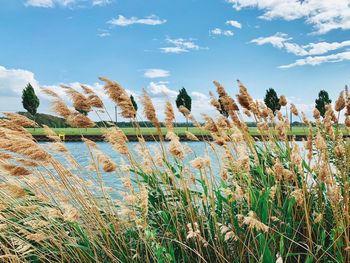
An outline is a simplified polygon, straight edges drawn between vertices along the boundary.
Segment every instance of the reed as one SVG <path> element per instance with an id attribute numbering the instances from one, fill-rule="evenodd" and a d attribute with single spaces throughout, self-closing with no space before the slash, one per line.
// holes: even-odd
<path id="1" fill-rule="evenodd" d="M 219 96 L 230 117 L 221 116 L 215 119 L 203 114 L 205 122 L 202 126 L 196 122 L 197 127 L 214 139 L 205 141 L 206 151 L 188 161 L 186 156 L 194 156 L 173 131 L 174 112 L 170 102 L 165 105 L 167 136 L 157 143 L 156 149 L 150 149 L 140 134 L 136 152 L 129 149 L 126 136 L 118 127 L 101 128 L 106 141 L 122 156 L 123 161 L 113 159 L 101 151 L 95 143 L 85 139 L 86 155 L 90 156 L 91 163 L 84 168 L 71 154 L 57 135 L 47 126 L 44 133 L 55 142 L 43 146 L 36 143 L 34 138 L 23 128 L 36 123 L 17 114 L 6 114 L 7 119 L 0 122 L 0 261 L 5 262 L 279 262 L 350 262 L 350 201 L 349 197 L 350 143 L 340 130 L 339 117 L 345 109 L 345 127 L 348 134 L 350 100 L 347 93 L 342 92 L 335 106 L 335 111 L 330 104 L 322 121 L 318 111 L 314 110 L 315 121 L 310 121 L 302 113 L 300 118 L 309 129 L 308 136 L 302 147 L 286 134 L 289 130 L 288 110 L 300 117 L 298 109 L 283 96 L 279 99 L 284 108 L 275 115 L 263 104 L 254 100 L 244 85 L 238 81 L 239 89 L 237 99 L 242 108 L 237 105 L 221 84 L 214 82 Z M 44 93 L 53 96 L 53 109 L 71 125 L 82 128 L 94 126 L 94 121 L 72 109 L 97 110 L 104 108 L 102 101 L 92 89 L 82 86 L 85 95 L 69 87 L 62 87 L 72 100 L 73 107 L 68 107 L 56 93 L 45 88 Z M 102 77 L 106 92 L 122 109 L 122 115 L 139 125 L 133 107 L 122 85 Z M 160 123 L 150 97 L 145 92 L 142 98 L 145 117 L 160 128 Z M 250 135 L 242 117 L 242 113 L 256 119 L 262 139 L 258 142 Z M 105 172 L 121 184 L 117 189 L 111 189 L 104 181 Z M 211 93 L 213 107 L 220 111 L 222 106 Z M 188 132 L 187 137 L 195 141 L 198 137 Z M 219 172 L 214 173 L 213 164 L 219 167 Z"/>

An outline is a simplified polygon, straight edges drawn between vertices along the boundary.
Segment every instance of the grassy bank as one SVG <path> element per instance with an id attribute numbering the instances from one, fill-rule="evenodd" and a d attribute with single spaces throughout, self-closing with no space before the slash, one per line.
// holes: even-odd
<path id="1" fill-rule="evenodd" d="M 73 135 L 102 135 L 102 132 L 100 128 L 52 128 L 53 131 L 58 134 Z M 292 131 L 288 131 L 288 135 L 297 135 L 306 136 L 308 132 L 308 127 L 292 127 Z M 144 135 L 157 135 L 158 133 L 157 128 L 140 128 L 141 134 Z M 195 135 L 209 135 L 208 131 L 199 129 L 195 127 L 189 127 L 189 131 Z M 27 130 L 33 135 L 45 135 L 45 132 L 43 128 L 28 128 Z M 126 135 L 136 135 L 137 130 L 133 128 L 120 128 Z M 179 135 L 184 135 L 186 131 L 186 127 L 175 127 L 174 132 Z M 255 136 L 260 134 L 257 129 L 258 128 L 252 127 L 248 127 L 250 135 Z M 162 134 L 166 135 L 168 129 L 164 128 L 161 128 Z M 313 130 L 316 131 L 316 129 Z"/>

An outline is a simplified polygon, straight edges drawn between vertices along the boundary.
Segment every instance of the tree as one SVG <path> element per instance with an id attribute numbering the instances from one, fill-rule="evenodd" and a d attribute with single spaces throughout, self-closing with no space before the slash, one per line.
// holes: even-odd
<path id="1" fill-rule="evenodd" d="M 31 114 L 34 118 L 37 112 L 37 108 L 39 107 L 40 103 L 39 99 L 38 99 L 32 86 L 29 82 L 26 87 L 23 89 L 22 94 L 22 102 L 24 109 L 26 109 L 30 115 Z"/>
<path id="2" fill-rule="evenodd" d="M 191 98 L 188 94 L 185 88 L 181 88 L 183 89 L 179 90 L 179 93 L 176 99 L 176 104 L 177 108 L 180 108 L 181 106 L 185 107 L 190 113 L 191 109 L 192 100 Z M 183 113 L 186 119 L 187 129 L 188 131 L 188 116 L 184 113 Z"/>
<path id="3" fill-rule="evenodd" d="M 130 95 L 130 99 L 134 108 L 135 112 L 135 116 L 133 117 L 136 117 L 136 113 L 138 109 L 138 106 L 135 100 L 134 99 L 133 95 Z"/>
<path id="4" fill-rule="evenodd" d="M 276 91 L 272 88 L 271 88 L 267 90 L 266 89 L 266 94 L 264 100 L 265 103 L 267 107 L 271 109 L 274 114 L 276 113 L 276 111 L 280 110 L 281 106 L 279 102 L 279 98 L 277 95 Z"/>
<path id="5" fill-rule="evenodd" d="M 227 118 L 228 118 L 229 114 L 224 105 L 220 97 L 218 100 L 218 101 L 220 104 L 220 112 L 219 110 L 220 114 L 221 114 Z"/>
<path id="6" fill-rule="evenodd" d="M 324 90 L 321 90 L 318 95 L 318 97 L 315 101 L 316 107 L 318 111 L 319 111 L 321 116 L 324 117 L 326 111 L 325 106 L 330 103 L 332 102 L 329 98 L 328 92 Z"/>

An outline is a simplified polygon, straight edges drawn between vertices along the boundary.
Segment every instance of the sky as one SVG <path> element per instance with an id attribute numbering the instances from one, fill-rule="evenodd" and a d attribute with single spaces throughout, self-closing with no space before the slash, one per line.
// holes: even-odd
<path id="1" fill-rule="evenodd" d="M 223 84 L 230 95 L 234 96 L 238 91 L 236 80 L 241 79 L 255 99 L 262 99 L 267 88 L 273 88 L 308 114 L 312 111 L 318 92 L 322 89 L 327 90 L 334 101 L 350 79 L 350 0 L 175 0 L 9 0 L 0 0 L 0 112 L 22 110 L 21 91 L 29 81 L 39 93 L 41 87 L 50 87 L 63 95 L 59 85 L 63 84 L 78 88 L 80 83 L 93 87 L 105 99 L 98 76 L 104 76 L 118 82 L 137 98 L 144 88 L 153 99 L 161 119 L 165 99 L 173 102 L 179 89 L 185 87 L 193 100 L 193 113 L 199 119 L 201 113 L 216 114 L 209 102 L 208 92 L 215 90 L 212 80 L 216 80 Z M 49 98 L 40 94 L 41 103 L 38 112 L 50 113 Z M 113 113 L 113 105 L 108 101 L 107 109 Z"/>

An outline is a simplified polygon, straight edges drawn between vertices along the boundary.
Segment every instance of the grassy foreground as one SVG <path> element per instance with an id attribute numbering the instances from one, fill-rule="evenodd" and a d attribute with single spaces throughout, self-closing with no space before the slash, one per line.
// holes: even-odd
<path id="1" fill-rule="evenodd" d="M 102 132 L 100 128 L 52 128 L 53 131 L 58 134 L 73 135 L 102 135 Z M 142 128 L 137 129 L 133 128 L 119 128 L 127 135 L 134 135 L 138 134 L 147 135 L 157 135 L 159 131 L 155 128 Z M 293 135 L 299 135 L 306 136 L 309 130 L 305 127 L 293 127 L 292 131 L 288 131 L 288 134 Z M 189 131 L 195 135 L 209 135 L 208 131 L 203 130 L 196 127 L 189 127 Z M 45 135 L 45 132 L 43 128 L 26 128 L 32 135 Z M 184 135 L 186 131 L 186 127 L 175 127 L 174 132 L 178 135 Z M 253 136 L 259 135 L 257 128 L 253 127 L 249 127 L 249 133 Z M 162 134 L 166 135 L 168 129 L 164 128 L 161 128 Z"/>
<path id="2" fill-rule="evenodd" d="M 185 109 L 179 109 L 189 117 L 199 130 L 210 134 L 214 140 L 205 142 L 206 148 L 197 155 L 179 141 L 173 126 L 174 111 L 170 103 L 166 103 L 165 110 L 168 145 L 161 141 L 151 147 L 139 136 L 137 145 L 127 144 L 125 133 L 117 127 L 102 130 L 106 139 L 123 158 L 115 160 L 103 152 L 95 142 L 85 140 L 86 156 L 90 157 L 90 165 L 84 166 L 75 159 L 53 130 L 45 127 L 44 131 L 54 142 L 46 145 L 37 144 L 30 133 L 24 128 L 35 124 L 24 116 L 12 113 L 5 114 L 8 119 L 0 122 L 0 262 L 210 262 L 226 263 L 231 262 L 328 262 L 350 262 L 350 141 L 345 139 L 337 124 L 339 115 L 345 113 L 345 126 L 350 129 L 350 95 L 342 92 L 334 107 L 328 105 L 325 117 L 321 119 L 319 112 L 314 110 L 315 131 L 306 117 L 302 118 L 308 131 L 304 147 L 287 137 L 289 122 L 280 112 L 275 115 L 264 105 L 254 100 L 239 81 L 238 106 L 219 83 L 214 82 L 217 92 L 230 115 L 230 119 L 221 116 L 216 119 L 206 116 L 204 125 L 199 124 Z M 93 127 L 94 123 L 87 117 L 67 107 L 54 91 L 43 90 L 53 98 L 53 108 L 72 126 L 82 128 Z M 121 109 L 124 117 L 134 120 L 135 112 L 128 94 L 118 83 L 103 78 L 106 92 Z M 66 86 L 64 91 L 71 97 L 74 108 L 87 110 L 104 108 L 102 102 L 93 91 L 83 86 L 84 94 Z M 146 119 L 151 121 L 161 136 L 160 123 L 150 97 L 145 93 L 142 98 Z M 262 142 L 257 145 L 242 119 L 241 111 L 257 119 Z M 119 181 L 120 187 L 109 188 L 110 179 Z M 212 94 L 211 104 L 218 109 L 220 104 Z M 290 109 L 295 116 L 303 115 L 291 104 Z M 196 140 L 194 133 L 187 133 L 188 138 Z M 281 103 L 285 108 L 287 103 L 282 96 Z"/>

